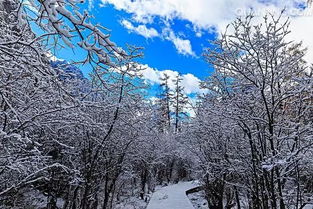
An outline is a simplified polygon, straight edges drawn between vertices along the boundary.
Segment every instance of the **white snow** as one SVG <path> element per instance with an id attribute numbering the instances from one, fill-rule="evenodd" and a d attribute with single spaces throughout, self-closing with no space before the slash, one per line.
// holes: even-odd
<path id="1" fill-rule="evenodd" d="M 195 209 L 209 209 L 207 201 L 205 198 L 205 193 L 203 190 L 195 193 L 193 193 L 188 195 L 189 200 L 190 200 L 193 205 Z"/>
<path id="2" fill-rule="evenodd" d="M 195 187 L 198 185 L 194 182 L 180 182 L 180 183 L 163 187 L 158 190 L 154 193 L 153 194 L 151 199 L 148 205 L 147 209 L 194 209 L 193 205 L 192 204 L 186 194 L 186 191 Z"/>

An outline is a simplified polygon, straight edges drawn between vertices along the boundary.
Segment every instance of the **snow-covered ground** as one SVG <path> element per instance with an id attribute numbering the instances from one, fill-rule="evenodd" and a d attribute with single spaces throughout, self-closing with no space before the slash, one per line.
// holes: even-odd
<path id="1" fill-rule="evenodd" d="M 130 197 L 132 198 L 127 198 L 129 199 L 122 201 L 124 202 L 121 202 L 116 205 L 115 205 L 114 209 L 145 209 L 147 207 L 147 203 L 143 200 L 142 200 L 137 197 Z"/>
<path id="2" fill-rule="evenodd" d="M 204 191 L 198 191 L 200 192 L 193 193 L 188 195 L 188 197 L 193 205 L 195 209 L 209 209 L 207 202 L 206 198 L 205 200 L 205 195 Z"/>
<path id="3" fill-rule="evenodd" d="M 188 197 L 186 195 L 186 191 L 195 187 L 197 187 L 197 183 L 193 182 L 180 182 L 177 184 L 175 184 L 160 188 L 154 193 L 153 194 L 151 199 L 148 205 L 147 209 L 194 209 L 194 208 Z"/>

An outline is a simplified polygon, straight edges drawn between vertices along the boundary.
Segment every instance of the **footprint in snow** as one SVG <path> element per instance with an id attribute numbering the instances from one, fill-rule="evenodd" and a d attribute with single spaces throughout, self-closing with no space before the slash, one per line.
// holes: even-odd
<path id="1" fill-rule="evenodd" d="M 168 195 L 164 195 L 161 199 L 160 197 L 159 200 L 163 200 L 168 198 Z"/>

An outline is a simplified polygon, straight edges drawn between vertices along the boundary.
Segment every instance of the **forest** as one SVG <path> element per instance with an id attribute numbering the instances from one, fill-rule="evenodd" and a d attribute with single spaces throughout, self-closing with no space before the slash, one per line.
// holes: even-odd
<path id="1" fill-rule="evenodd" d="M 196 180 L 209 209 L 298 209 L 311 208 L 313 204 L 313 85 L 312 65 L 304 59 L 307 50 L 306 46 L 296 40 L 290 41 L 290 21 L 282 15 L 269 14 L 263 17 L 261 22 L 256 22 L 253 13 L 230 22 L 226 31 L 203 52 L 203 59 L 210 65 L 214 66 L 214 72 L 200 83 L 205 93 L 197 96 L 197 102 L 192 104 L 184 92 L 180 74 L 173 80 L 165 73 L 161 79 L 156 101 L 147 100 L 146 92 L 149 87 L 141 78 L 143 67 L 139 62 L 145 51 L 142 47 L 129 45 L 124 50 L 111 41 L 110 33 L 105 27 L 94 23 L 91 15 L 79 9 L 82 2 L 74 0 L 31 0 L 27 1 L 13 0 L 2 0 L 0 4 L 0 209 L 110 209 L 145 208 L 156 187 Z M 53 52 L 66 47 L 79 48 L 85 52 L 84 58 L 72 63 L 55 59 Z M 84 76 L 78 66 L 83 64 L 88 65 L 93 69 L 88 78 Z M 174 88 L 170 88 L 169 82 L 174 83 Z M 188 109 L 192 109 L 194 115 L 189 114 Z"/>

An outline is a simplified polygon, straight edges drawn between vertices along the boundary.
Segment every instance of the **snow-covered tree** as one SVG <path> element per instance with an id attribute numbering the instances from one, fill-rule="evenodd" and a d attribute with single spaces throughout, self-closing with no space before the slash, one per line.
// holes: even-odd
<path id="1" fill-rule="evenodd" d="M 286 41 L 286 37 L 289 33 L 289 21 L 283 21 L 281 16 L 277 18 L 270 15 L 265 16 L 263 24 L 253 25 L 253 16 L 251 15 L 245 18 L 237 20 L 229 26 L 233 32 L 223 34 L 219 40 L 215 42 L 215 48 L 208 49 L 205 54 L 206 60 L 215 66 L 215 75 L 211 76 L 204 85 L 210 90 L 208 96 L 214 98 L 210 100 L 203 100 L 204 104 L 209 101 L 209 109 L 203 113 L 199 111 L 200 115 L 204 114 L 208 121 L 213 120 L 215 124 L 208 125 L 208 131 L 202 130 L 199 136 L 203 139 L 204 147 L 208 143 L 215 143 L 207 148 L 209 156 L 206 160 L 211 170 L 215 168 L 215 163 L 221 164 L 217 170 L 223 174 L 218 178 L 223 184 L 236 185 L 240 179 L 244 179 L 242 187 L 246 188 L 241 195 L 246 195 L 251 208 L 286 208 L 287 204 L 300 208 L 306 203 L 304 185 L 302 181 L 303 167 L 307 160 L 307 156 L 312 148 L 310 123 L 311 101 L 311 76 L 307 72 L 307 66 L 303 59 L 305 52 L 300 44 Z M 215 158 L 211 149 L 217 149 L 218 156 Z M 227 174 L 236 177 L 231 180 L 227 179 Z M 226 197 L 221 192 L 219 201 Z M 206 141 L 205 133 L 209 134 Z M 212 171 L 207 174 L 212 175 Z M 218 130 L 214 131 L 215 126 Z"/>
<path id="2" fill-rule="evenodd" d="M 128 55 L 109 41 L 108 36 L 101 32 L 101 27 L 94 26 L 89 22 L 87 14 L 80 15 L 73 1 L 29 1 L 26 5 L 19 1 L 7 0 L 0 3 L 1 35 L 0 39 L 1 85 L 0 89 L 1 97 L 1 146 L 0 159 L 1 165 L 0 180 L 1 184 L 0 189 L 1 207 L 17 207 L 37 204 L 27 195 L 34 195 L 38 198 L 44 196 L 47 208 L 56 208 L 62 198 L 64 208 L 93 208 L 97 205 L 108 209 L 113 197 L 117 180 L 124 171 L 130 147 L 134 144 L 138 137 L 143 120 L 141 111 L 142 101 L 142 86 L 138 80 L 139 65 L 131 60 L 142 55 L 137 47 L 130 47 Z M 65 62 L 54 65 L 49 59 L 51 49 L 46 46 L 58 47 L 50 41 L 52 37 L 63 39 L 58 43 L 70 45 L 76 44 L 84 49 L 87 53 L 85 62 L 89 62 L 94 69 L 91 81 L 66 71 L 68 64 Z M 32 27 L 41 27 L 42 34 L 36 34 L 32 32 Z M 79 36 L 80 41 L 76 42 L 75 34 Z M 47 41 L 48 45 L 43 45 L 43 40 Z M 34 10 L 34 14 L 30 14 L 30 10 Z"/>
<path id="3" fill-rule="evenodd" d="M 158 101 L 158 107 L 160 116 L 158 117 L 160 118 L 159 121 L 161 128 L 161 130 L 165 131 L 169 131 L 171 128 L 171 102 L 172 92 L 170 88 L 170 76 L 165 73 L 164 72 L 163 77 L 160 78 L 161 84 L 160 83 L 161 90 Z"/>
<path id="4" fill-rule="evenodd" d="M 180 125 L 182 121 L 182 119 L 187 117 L 187 115 L 185 111 L 186 106 L 188 103 L 188 99 L 185 93 L 184 88 L 181 84 L 182 79 L 180 75 L 177 75 L 175 79 L 173 79 L 174 87 L 174 89 L 172 95 L 171 103 L 173 107 L 175 116 L 174 115 L 175 125 L 175 132 L 177 132 L 181 129 Z"/>

